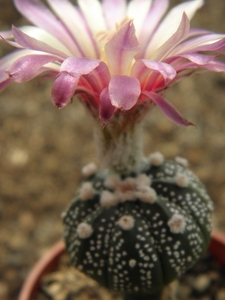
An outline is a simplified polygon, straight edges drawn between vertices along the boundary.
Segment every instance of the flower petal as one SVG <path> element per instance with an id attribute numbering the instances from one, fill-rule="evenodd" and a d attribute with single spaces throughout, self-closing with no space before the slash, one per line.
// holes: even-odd
<path id="1" fill-rule="evenodd" d="M 143 83 L 147 81 L 152 72 L 151 71 L 159 73 L 163 76 L 164 80 L 164 83 L 167 84 L 176 76 L 176 70 L 170 65 L 166 63 L 157 61 L 153 61 L 144 59 L 139 59 L 141 60 L 137 60 L 133 66 L 131 73 L 131 76 L 134 77 L 138 78 L 141 83 Z"/>
<path id="2" fill-rule="evenodd" d="M 128 110 L 130 109 L 136 104 L 141 93 L 140 85 L 138 80 L 136 78 L 132 78 L 127 76 L 114 76 L 111 80 L 109 84 L 109 96 L 111 100 L 112 105 L 120 109 L 124 110 Z"/>
<path id="3" fill-rule="evenodd" d="M 111 75 L 127 75 L 132 61 L 134 57 L 138 50 L 139 43 L 135 35 L 135 30 L 134 26 L 132 22 L 128 22 L 123 26 L 120 29 L 110 40 L 105 46 L 105 50 L 108 63 Z"/>
<path id="4" fill-rule="evenodd" d="M 187 37 L 190 27 L 190 23 L 186 13 L 183 13 L 183 15 L 180 24 L 177 29 L 177 30 L 161 47 L 156 50 L 154 54 L 151 55 L 152 59 L 157 60 L 163 60 L 176 46 L 178 44 Z"/>
<path id="5" fill-rule="evenodd" d="M 107 30 L 105 20 L 103 16 L 103 12 L 102 7 L 99 1 L 97 0 L 78 0 L 78 3 L 80 8 L 93 35 L 97 34 L 98 32 Z"/>
<path id="6" fill-rule="evenodd" d="M 67 54 L 65 55 L 71 56 L 72 52 L 67 48 L 65 44 L 64 44 L 55 37 L 43 29 L 38 27 L 29 25 L 26 25 L 19 28 L 22 32 L 30 37 L 42 42 L 43 42 L 48 45 L 55 49 L 56 49 L 61 52 Z"/>
<path id="7" fill-rule="evenodd" d="M 216 55 L 207 55 L 195 53 L 192 53 L 188 54 L 183 54 L 178 56 L 185 58 L 194 63 L 200 66 L 203 65 L 207 64 L 212 61 L 216 58 Z"/>
<path id="8" fill-rule="evenodd" d="M 77 87 L 78 82 L 81 76 L 89 74 L 102 63 L 98 60 L 94 60 L 86 58 L 68 57 L 62 64 L 60 70 L 61 74 L 59 76 L 55 81 L 53 85 L 52 92 L 52 100 L 55 105 L 59 108 L 61 108 L 67 105 L 73 97 Z"/>
<path id="9" fill-rule="evenodd" d="M 82 79 L 84 78 L 88 83 L 92 89 L 95 94 L 99 95 L 104 88 L 108 86 L 110 80 L 110 76 L 109 71 L 106 65 L 102 62 L 95 68 L 95 69 L 88 74 L 84 75 L 83 75 Z"/>
<path id="10" fill-rule="evenodd" d="M 38 51 L 45 52 L 55 55 L 62 59 L 67 57 L 65 54 L 50 46 L 46 44 L 31 37 L 24 33 L 19 29 L 13 26 L 12 29 L 14 38 L 17 43 L 23 47 L 26 48 Z"/>
<path id="11" fill-rule="evenodd" d="M 127 12 L 127 16 L 131 19 L 133 19 L 133 21 L 135 28 L 137 37 L 139 37 L 140 32 L 141 32 L 144 21 L 147 15 L 152 3 L 152 0 L 132 0 L 128 3 Z"/>
<path id="12" fill-rule="evenodd" d="M 69 34 L 66 29 L 62 24 L 44 4 L 39 0 L 14 0 L 15 5 L 20 13 L 28 19 L 32 23 L 39 27 L 44 29 L 55 37 L 70 49 L 71 53 L 81 55 L 78 49 L 74 43 L 73 40 Z"/>
<path id="13" fill-rule="evenodd" d="M 58 108 L 62 108 L 66 106 L 71 100 L 74 96 L 77 85 L 79 78 L 79 76 L 75 77 L 71 75 L 66 72 L 62 72 L 59 76 L 55 81 L 52 88 L 52 101 L 54 105 Z"/>
<path id="14" fill-rule="evenodd" d="M 183 42 L 174 49 L 171 53 L 171 55 L 174 55 L 184 53 L 190 53 L 200 51 L 216 51 L 218 54 L 220 51 L 220 49 L 224 50 L 225 39 L 225 35 L 217 34 L 204 34 L 195 38 L 189 39 L 188 40 Z"/>
<path id="15" fill-rule="evenodd" d="M 217 72 L 225 72 L 225 63 L 216 61 L 213 61 L 209 63 L 205 65 L 204 64 L 204 68 L 210 71 Z"/>
<path id="16" fill-rule="evenodd" d="M 165 99 L 160 96 L 160 95 L 153 92 L 151 92 L 143 91 L 144 96 L 145 95 L 153 101 L 165 115 L 166 117 L 176 124 L 182 126 L 186 126 L 193 125 L 192 123 L 187 120 L 178 112 L 174 106 Z"/>
<path id="17" fill-rule="evenodd" d="M 21 50 L 17 50 L 13 52 L 12 52 L 0 59 L 0 71 L 3 71 L 5 73 L 6 68 L 7 69 L 19 59 L 28 55 L 37 54 L 37 52 L 31 50 L 25 49 L 19 49 Z"/>
<path id="18" fill-rule="evenodd" d="M 99 56 L 95 41 L 94 40 L 92 34 L 89 29 L 86 22 L 76 7 L 72 3 L 67 0 L 61 1 L 63 0 L 48 0 L 49 4 L 54 11 L 59 17 L 68 29 L 69 34 L 73 37 L 74 42 L 77 46 L 82 54 L 87 57 L 92 58 Z"/>
<path id="19" fill-rule="evenodd" d="M 191 51 L 211 51 L 213 52 L 225 54 L 225 37 L 223 34 L 223 37 L 218 40 L 214 42 L 212 40 L 207 43 L 203 43 L 194 48 L 192 45 Z"/>
<path id="20" fill-rule="evenodd" d="M 10 77 L 9 79 L 9 77 L 5 72 L 1 71 L 0 72 L 0 92 L 2 92 L 12 81 Z"/>
<path id="21" fill-rule="evenodd" d="M 191 0 L 193 1 L 188 1 L 180 4 L 171 9 L 159 26 L 157 30 L 156 30 L 152 39 L 149 44 L 147 51 L 147 56 L 148 56 L 152 53 L 153 53 L 169 39 L 177 30 L 181 21 L 184 11 L 187 15 L 189 19 L 191 19 L 196 11 L 203 5 L 204 1 L 202 0 Z"/>
<path id="22" fill-rule="evenodd" d="M 118 24 L 125 18 L 126 14 L 126 1 L 124 0 L 103 0 L 102 3 L 103 12 L 108 29 L 109 30 L 115 30 L 116 24 Z"/>
<path id="23" fill-rule="evenodd" d="M 88 58 L 68 57 L 62 64 L 60 70 L 61 72 L 65 72 L 64 71 L 75 77 L 90 73 L 92 71 L 99 65 L 101 61 L 99 60 L 90 59 Z"/>
<path id="24" fill-rule="evenodd" d="M 106 88 L 101 92 L 100 97 L 100 108 L 99 113 L 100 117 L 104 123 L 107 123 L 113 115 L 116 110 L 116 107 L 112 105 L 109 95 L 109 90 L 110 89 Z"/>
<path id="25" fill-rule="evenodd" d="M 53 56 L 47 55 L 37 55 L 33 54 L 35 55 L 27 55 L 20 58 L 13 63 L 6 71 L 14 82 L 19 82 L 19 83 L 23 82 L 28 81 L 37 76 L 43 70 L 41 69 L 46 63 L 55 61 L 57 59 Z"/>
<path id="26" fill-rule="evenodd" d="M 161 19 L 165 13 L 169 5 L 169 0 L 162 0 L 160 1 L 153 1 L 152 5 L 149 10 L 145 20 L 142 27 L 141 31 L 138 37 L 138 40 L 141 41 L 140 46 L 140 50 L 138 54 L 138 57 L 143 57 L 148 43 L 151 39 L 152 35 L 153 34 Z"/>
<path id="27" fill-rule="evenodd" d="M 5 39 L 9 39 L 13 38 L 12 31 L 13 30 L 8 30 L 6 31 L 0 31 L 0 36 L 4 38 Z"/>

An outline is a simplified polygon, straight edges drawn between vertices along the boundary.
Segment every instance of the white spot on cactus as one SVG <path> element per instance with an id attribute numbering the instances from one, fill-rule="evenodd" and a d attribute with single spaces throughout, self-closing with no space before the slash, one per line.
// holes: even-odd
<path id="1" fill-rule="evenodd" d="M 93 197 L 95 193 L 95 191 L 91 182 L 84 182 L 81 187 L 80 194 L 80 199 L 85 201 L 93 198 Z"/>
<path id="2" fill-rule="evenodd" d="M 213 211 L 214 210 L 214 206 L 213 203 L 209 203 L 207 206 L 209 210 L 209 211 Z"/>
<path id="3" fill-rule="evenodd" d="M 178 157 L 175 157 L 175 160 L 176 162 L 184 167 L 188 167 L 189 164 L 187 159 L 180 157 L 176 156 Z"/>
<path id="4" fill-rule="evenodd" d="M 104 185 L 108 188 L 114 190 L 117 188 L 121 180 L 119 175 L 115 174 L 107 176 L 104 182 Z"/>
<path id="5" fill-rule="evenodd" d="M 136 181 L 137 186 L 149 186 L 151 185 L 151 181 L 150 177 L 145 174 L 141 174 L 137 176 Z"/>
<path id="6" fill-rule="evenodd" d="M 113 193 L 105 190 L 101 193 L 100 204 L 105 207 L 109 207 L 114 206 L 118 203 L 118 199 L 116 195 Z"/>
<path id="7" fill-rule="evenodd" d="M 171 232 L 176 234 L 177 233 L 183 233 L 185 229 L 186 224 L 184 216 L 179 214 L 174 214 L 171 219 L 167 223 L 169 227 Z"/>
<path id="8" fill-rule="evenodd" d="M 185 174 L 179 173 L 175 176 L 175 182 L 177 186 L 182 187 L 187 187 L 189 183 L 189 179 L 188 178 Z"/>
<path id="9" fill-rule="evenodd" d="M 63 219 L 66 217 L 66 212 L 64 212 L 66 211 L 62 212 L 60 216 L 62 220 Z"/>
<path id="10" fill-rule="evenodd" d="M 164 160 L 164 158 L 163 154 L 160 153 L 160 152 L 157 152 L 150 154 L 148 158 L 151 165 L 155 166 L 159 166 L 163 164 Z"/>
<path id="11" fill-rule="evenodd" d="M 83 239 L 89 238 L 92 234 L 93 233 L 93 229 L 92 226 L 84 222 L 83 222 L 79 224 L 77 228 L 77 233 L 80 238 Z"/>
<path id="12" fill-rule="evenodd" d="M 151 203 L 150 204 L 155 202 L 157 198 L 157 194 L 156 194 L 155 190 L 148 186 L 140 186 L 139 188 L 138 186 L 138 191 L 136 191 L 136 197 L 140 199 L 142 201 L 147 203 Z"/>
<path id="13" fill-rule="evenodd" d="M 131 216 L 130 216 L 126 215 L 128 216 L 123 216 L 118 220 L 117 224 L 124 230 L 129 230 L 133 228 L 134 226 L 135 221 L 133 217 Z"/>
<path id="14" fill-rule="evenodd" d="M 84 177 L 88 177 L 96 173 L 97 170 L 97 166 L 93 163 L 89 163 L 89 164 L 83 167 L 81 171 L 81 172 Z"/>

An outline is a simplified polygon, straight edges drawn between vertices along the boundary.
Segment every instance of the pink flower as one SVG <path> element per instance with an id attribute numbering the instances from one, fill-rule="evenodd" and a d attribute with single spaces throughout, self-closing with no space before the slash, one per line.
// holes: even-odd
<path id="1" fill-rule="evenodd" d="M 54 78 L 52 90 L 52 101 L 59 108 L 66 106 L 75 95 L 80 95 L 80 98 L 95 116 L 99 116 L 105 124 L 118 114 L 127 114 L 136 112 L 143 107 L 147 108 L 157 105 L 167 117 L 177 124 L 186 126 L 191 124 L 164 98 L 165 90 L 182 78 L 190 75 L 197 71 L 206 70 L 221 72 L 225 72 L 225 64 L 216 60 L 217 56 L 225 53 L 225 35 L 197 29 L 190 29 L 190 20 L 194 14 L 203 4 L 203 0 L 194 0 L 182 3 L 167 12 L 169 0 L 133 0 L 128 3 L 124 0 L 102 0 L 102 4 L 97 0 L 78 0 L 78 6 L 74 6 L 67 0 L 47 0 L 50 10 L 39 0 L 14 0 L 15 6 L 34 26 L 24 26 L 19 29 L 13 26 L 11 31 L 0 33 L 3 39 L 18 50 L 0 59 L 0 92 L 12 82 L 24 82 L 41 75 Z"/>

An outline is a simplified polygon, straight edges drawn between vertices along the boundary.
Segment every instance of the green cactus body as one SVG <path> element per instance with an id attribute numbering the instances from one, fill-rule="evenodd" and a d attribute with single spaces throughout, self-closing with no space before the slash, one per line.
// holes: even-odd
<path id="1" fill-rule="evenodd" d="M 151 294 L 160 293 L 163 287 L 178 277 L 194 264 L 207 249 L 210 239 L 212 203 L 202 184 L 191 171 L 186 168 L 183 160 L 171 161 L 164 161 L 163 157 L 155 153 L 145 165 L 140 173 L 127 176 L 111 175 L 106 172 L 97 171 L 86 179 L 76 197 L 63 216 L 65 228 L 64 234 L 67 248 L 73 265 L 97 281 L 102 285 L 112 290 L 128 293 L 134 292 Z"/>

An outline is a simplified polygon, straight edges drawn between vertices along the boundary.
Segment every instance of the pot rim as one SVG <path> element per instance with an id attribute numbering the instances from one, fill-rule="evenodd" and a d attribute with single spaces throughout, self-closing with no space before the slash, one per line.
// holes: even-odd
<path id="1" fill-rule="evenodd" d="M 31 300 L 33 295 L 34 295 L 39 286 L 40 282 L 41 279 L 44 274 L 53 269 L 56 264 L 57 264 L 60 257 L 64 252 L 65 254 L 65 245 L 63 240 L 60 240 L 47 251 L 36 263 L 28 275 L 27 278 L 22 286 L 21 290 L 19 294 L 18 300 Z"/>
<path id="2" fill-rule="evenodd" d="M 28 275 L 23 285 L 19 294 L 18 300 L 31 300 L 33 296 L 37 290 L 39 286 L 41 278 L 44 274 L 51 270 L 55 267 L 59 260 L 60 256 L 66 252 L 65 247 L 64 241 L 60 240 L 52 247 L 43 256 L 35 265 Z M 225 234 L 222 233 L 216 230 L 213 230 L 211 236 L 211 241 L 208 250 L 211 255 L 221 264 L 225 266 Z"/>

